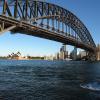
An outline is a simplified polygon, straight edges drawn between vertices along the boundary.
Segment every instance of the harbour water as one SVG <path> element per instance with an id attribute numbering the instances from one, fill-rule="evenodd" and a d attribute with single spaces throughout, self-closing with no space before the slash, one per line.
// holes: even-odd
<path id="1" fill-rule="evenodd" d="M 0 100 L 100 100 L 100 62 L 94 62 L 76 61 L 53 61 L 33 60 L 0 60 Z"/>

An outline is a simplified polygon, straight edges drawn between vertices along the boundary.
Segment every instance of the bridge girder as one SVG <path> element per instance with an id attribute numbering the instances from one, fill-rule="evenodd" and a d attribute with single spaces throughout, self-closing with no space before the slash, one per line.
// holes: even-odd
<path id="1" fill-rule="evenodd" d="M 3 2 L 0 2 L 0 9 L 2 9 L 0 13 L 0 22 L 1 24 L 6 19 L 2 20 L 3 18 L 2 17 L 8 18 L 9 19 L 5 21 L 8 21 L 8 24 L 7 22 L 4 22 L 9 25 L 11 25 L 4 30 L 13 30 L 13 32 L 19 32 L 17 31 L 24 33 L 29 32 L 30 35 L 37 35 L 38 37 L 42 37 L 46 38 L 51 39 L 50 36 L 49 38 L 50 32 L 55 34 L 51 34 L 53 35 L 58 34 L 56 35 L 61 35 L 67 39 L 67 40 L 62 41 L 62 39 L 61 38 L 56 40 L 55 37 L 52 36 L 52 40 L 55 40 L 61 42 L 67 41 L 67 44 L 75 45 L 78 47 L 91 51 L 95 51 L 95 48 L 96 46 L 89 31 L 88 30 L 85 26 L 74 14 L 67 10 L 59 6 L 49 3 L 39 1 L 27 0 L 14 0 L 10 1 L 3 0 Z M 21 22 L 24 23 L 24 22 L 31 25 L 37 29 L 33 28 L 32 30 L 28 31 L 25 28 L 25 23 L 24 26 L 21 25 Z M 9 24 L 11 20 L 11 19 L 17 22 L 18 20 L 20 23 L 20 24 L 13 23 Z M 49 36 L 44 37 L 46 36 L 39 32 L 47 32 L 47 35 Z M 72 43 L 73 39 L 75 43 Z M 35 31 L 36 30 L 38 30 L 38 33 Z M 32 34 L 35 32 L 37 34 Z M 42 30 L 42 31 L 39 30 L 43 29 Z M 80 43 L 81 45 L 81 46 L 79 45 Z M 2 29 L 2 27 L 0 28 Z M 18 29 L 19 27 L 19 31 Z M 2 32 L 4 31 L 0 31 Z"/>

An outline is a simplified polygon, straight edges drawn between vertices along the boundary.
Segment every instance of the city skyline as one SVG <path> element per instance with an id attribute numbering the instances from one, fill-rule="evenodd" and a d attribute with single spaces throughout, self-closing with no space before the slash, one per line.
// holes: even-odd
<path id="1" fill-rule="evenodd" d="M 22 52 L 22 55 L 26 55 L 28 54 L 34 56 L 38 55 L 41 56 L 47 55 L 54 54 L 59 51 L 60 46 L 61 48 L 62 43 L 59 43 L 57 42 L 44 39 L 35 37 L 33 36 L 24 35 L 20 34 L 17 34 L 13 35 L 9 33 L 11 32 L 8 32 L 4 33 L 4 34 L 0 36 L 1 39 L 0 40 L 1 49 L 0 50 L 0 55 L 3 56 L 7 55 L 12 52 L 16 52 L 18 51 Z M 80 18 L 80 20 L 82 20 L 89 30 L 96 44 L 100 43 L 99 37 L 100 37 L 99 33 L 100 29 L 99 27 L 100 21 L 99 23 L 100 14 L 96 12 L 99 12 L 100 6 L 99 8 L 100 1 L 98 0 L 94 0 L 90 1 L 92 0 L 85 1 L 87 0 L 83 1 L 77 0 L 76 1 L 70 0 L 64 1 L 66 0 L 48 0 L 47 2 L 55 3 L 55 4 L 63 7 L 70 11 Z M 72 47 L 68 47 L 69 52 L 71 49 L 72 51 Z"/>

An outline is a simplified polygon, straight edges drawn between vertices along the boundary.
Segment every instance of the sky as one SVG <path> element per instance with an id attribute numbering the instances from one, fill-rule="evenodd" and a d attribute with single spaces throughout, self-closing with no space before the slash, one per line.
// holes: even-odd
<path id="1" fill-rule="evenodd" d="M 57 42 L 49 40 L 36 37 L 27 35 L 17 34 L 12 35 L 10 32 L 3 33 L 5 34 L 0 35 L 0 56 L 8 56 L 6 55 L 13 53 L 11 52 L 17 53 L 15 52 L 20 51 L 24 57 L 25 56 L 29 55 L 36 56 L 40 56 L 49 55 L 53 54 L 53 55 L 58 52 L 59 52 L 59 50 L 62 45 L 62 43 Z M 53 3 L 62 7 L 72 12 L 73 13 L 83 22 L 90 32 L 96 44 L 100 43 L 100 0 L 43 0 L 47 2 Z M 72 47 L 68 46 L 67 45 L 67 48 L 70 52 L 72 49 Z"/>

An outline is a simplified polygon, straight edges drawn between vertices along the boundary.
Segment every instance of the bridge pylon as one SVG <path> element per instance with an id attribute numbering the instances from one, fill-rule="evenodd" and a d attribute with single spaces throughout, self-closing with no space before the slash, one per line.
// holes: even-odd
<path id="1" fill-rule="evenodd" d="M 87 52 L 86 60 L 91 61 L 96 61 L 96 52 Z"/>

